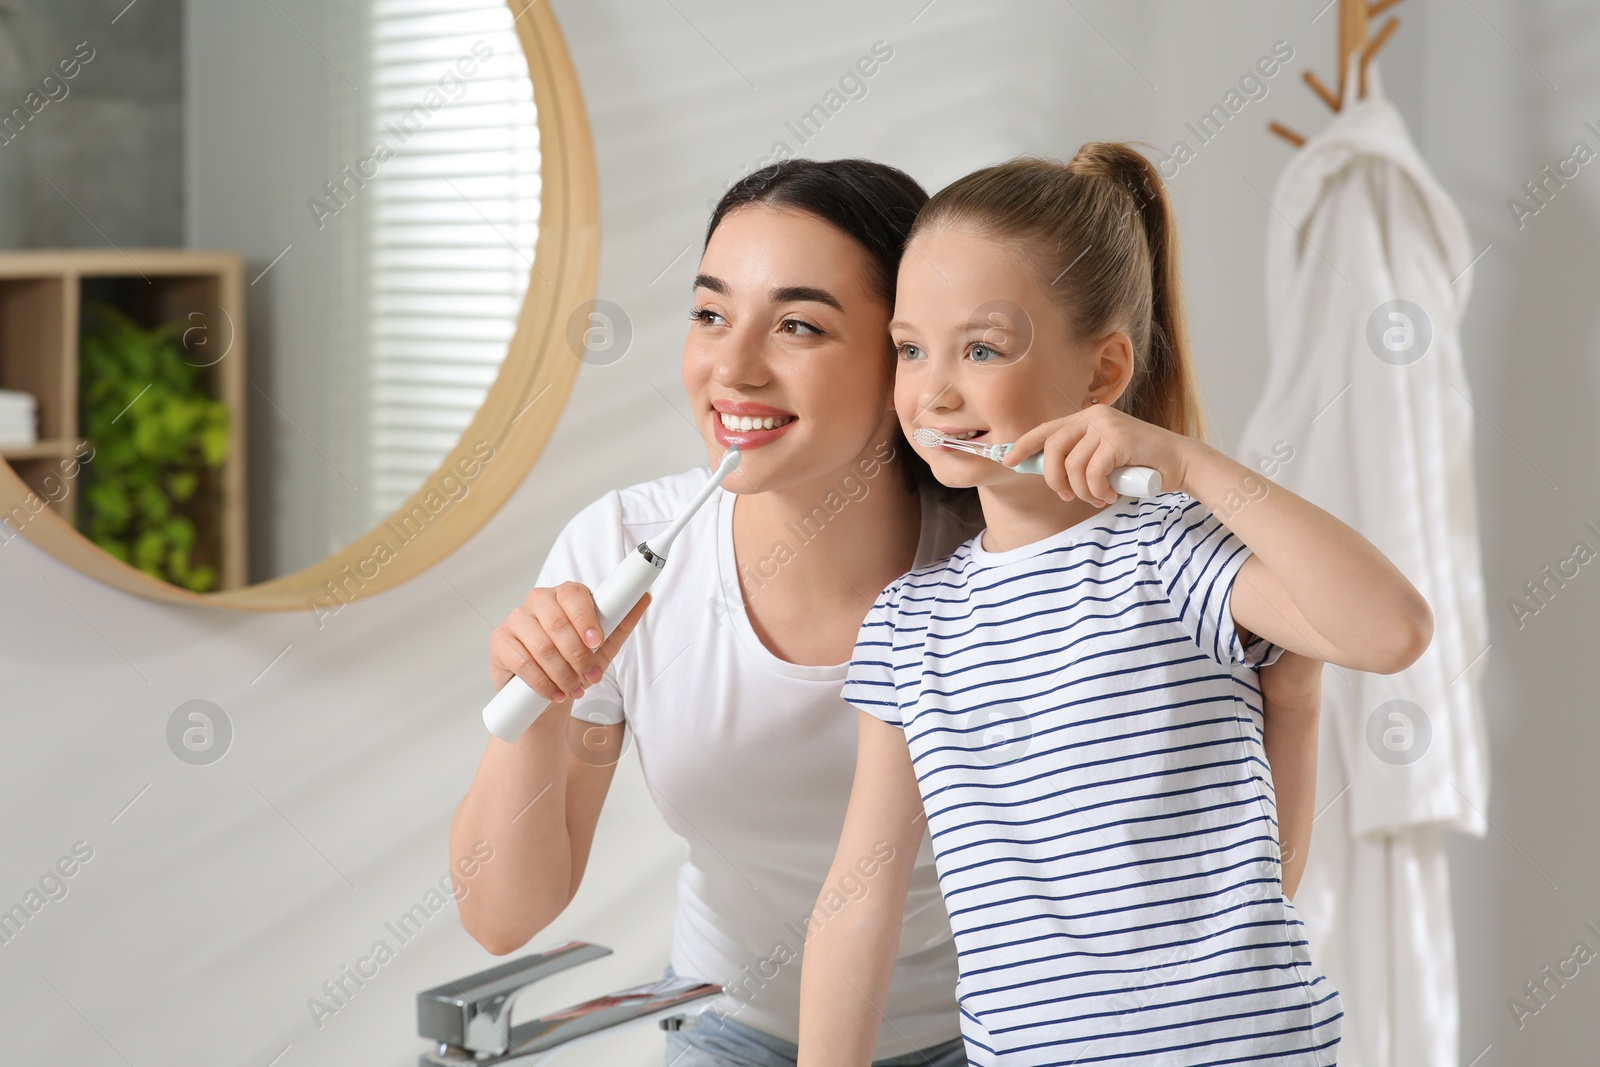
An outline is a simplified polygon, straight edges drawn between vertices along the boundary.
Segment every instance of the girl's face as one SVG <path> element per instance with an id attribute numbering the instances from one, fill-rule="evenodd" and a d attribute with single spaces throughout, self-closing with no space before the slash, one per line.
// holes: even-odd
<path id="1" fill-rule="evenodd" d="M 1048 292 L 1036 266 L 1001 243 L 957 227 L 920 233 L 901 259 L 894 318 L 889 328 L 896 351 L 895 407 L 903 430 L 943 484 L 954 487 L 1009 485 L 1031 491 L 1045 485 L 1042 479 L 1016 473 L 988 459 L 938 446 L 928 448 L 914 443 L 913 432 L 923 426 L 990 444 L 1011 442 L 1043 422 L 1072 414 L 1086 403 L 1105 345 L 1075 344 L 1068 335 L 1065 317 Z"/>
<path id="2" fill-rule="evenodd" d="M 733 492 L 759 492 L 836 476 L 837 472 L 893 435 L 893 363 L 887 340 L 889 308 L 870 284 L 868 253 L 834 226 L 806 213 L 751 203 L 728 213 L 713 233 L 700 263 L 682 366 L 683 379 L 715 466 L 730 443 L 745 455 L 725 484 Z"/>

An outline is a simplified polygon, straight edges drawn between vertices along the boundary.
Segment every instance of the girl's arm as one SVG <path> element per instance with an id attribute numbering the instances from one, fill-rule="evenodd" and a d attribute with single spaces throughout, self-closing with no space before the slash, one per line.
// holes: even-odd
<path id="1" fill-rule="evenodd" d="M 859 711 L 857 767 L 845 823 L 833 863 L 809 924 L 802 968 L 799 1067 L 846 1067 L 870 1065 L 898 952 L 905 900 L 923 833 L 923 808 L 903 730 Z M 839 888 L 866 883 L 866 892 L 846 897 Z M 876 864 L 875 873 L 868 879 L 861 874 Z"/>
<path id="2" fill-rule="evenodd" d="M 1274 784 L 1282 862 L 1282 882 L 1284 894 L 1292 899 L 1303 874 L 1308 856 L 1314 815 L 1322 670 L 1324 663 L 1286 650 L 1276 662 L 1259 670 L 1264 706 L 1264 745 Z"/>
<path id="3" fill-rule="evenodd" d="M 1208 445 L 1187 438 L 1191 445 L 1184 470 L 1183 491 L 1205 505 L 1253 551 L 1235 577 L 1231 593 L 1232 613 L 1237 629 L 1261 636 L 1293 652 L 1367 672 L 1392 675 L 1417 661 L 1432 640 L 1433 620 L 1429 605 L 1396 566 L 1361 534 L 1332 515 Z M 1242 496 L 1259 486 L 1257 497 Z"/>
<path id="4" fill-rule="evenodd" d="M 1202 503 L 1253 551 L 1232 583 L 1231 612 L 1243 641 L 1257 634 L 1289 650 L 1356 670 L 1391 675 L 1413 664 L 1430 645 L 1434 622 L 1427 602 L 1388 558 L 1351 526 L 1203 442 L 1148 423 L 1107 404 L 1094 404 L 1068 416 L 1044 423 L 1019 437 L 1003 461 L 1008 467 L 1043 449 L 1045 481 L 1064 498 L 1109 501 L 1118 497 L 1108 478 L 1116 466 L 1139 464 L 1159 470 L 1167 491 L 1182 491 Z"/>

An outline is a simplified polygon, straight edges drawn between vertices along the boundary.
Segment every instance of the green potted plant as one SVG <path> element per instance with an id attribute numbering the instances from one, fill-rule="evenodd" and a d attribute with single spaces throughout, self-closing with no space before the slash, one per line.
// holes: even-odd
<path id="1" fill-rule="evenodd" d="M 198 491 L 216 481 L 205 475 L 221 466 L 228 455 L 231 418 L 226 404 L 208 395 L 206 367 L 187 362 L 181 339 L 184 325 L 181 321 L 146 329 L 111 305 L 97 304 L 88 309 L 89 323 L 81 340 L 80 371 L 81 426 L 95 457 L 87 466 L 83 495 L 87 513 L 79 519 L 79 530 L 111 555 L 159 579 L 199 593 L 216 588 L 218 569 L 193 557 L 203 532 L 214 544 L 217 503 Z"/>

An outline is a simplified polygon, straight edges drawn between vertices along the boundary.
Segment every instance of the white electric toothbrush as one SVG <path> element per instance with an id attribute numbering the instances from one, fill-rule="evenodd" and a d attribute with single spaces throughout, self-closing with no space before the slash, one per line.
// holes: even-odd
<path id="1" fill-rule="evenodd" d="M 919 427 L 912 434 L 914 441 L 921 446 L 931 448 L 941 446 L 983 457 L 998 462 L 1014 447 L 1011 443 L 988 445 L 950 437 L 932 427 Z M 1162 493 L 1162 479 L 1159 471 L 1145 466 L 1125 466 L 1114 469 L 1109 478 L 1110 484 L 1120 494 L 1135 497 L 1156 497 Z M 1041 451 L 1020 461 L 1012 470 L 1023 473 L 1042 474 L 1044 453 Z"/>
<path id="2" fill-rule="evenodd" d="M 673 542 L 688 522 L 728 475 L 739 466 L 741 454 L 734 445 L 725 454 L 717 470 L 665 532 L 642 543 L 628 555 L 593 593 L 604 637 L 608 638 L 613 630 L 631 611 L 661 572 Z M 550 705 L 518 676 L 514 674 L 483 709 L 483 720 L 490 733 L 508 743 L 515 742 Z"/>

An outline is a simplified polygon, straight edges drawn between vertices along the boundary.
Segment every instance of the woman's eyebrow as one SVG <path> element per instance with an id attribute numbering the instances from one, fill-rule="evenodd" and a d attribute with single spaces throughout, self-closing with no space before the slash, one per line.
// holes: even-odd
<path id="1" fill-rule="evenodd" d="M 832 307 L 840 312 L 844 311 L 841 302 L 825 289 L 808 286 L 789 286 L 771 289 L 768 297 L 773 303 L 796 302 L 818 302 Z M 705 288 L 725 296 L 729 295 L 728 287 L 720 278 L 706 274 L 698 274 L 694 281 L 694 288 Z"/>
<path id="2" fill-rule="evenodd" d="M 832 307 L 840 312 L 844 311 L 841 303 L 829 292 L 821 288 L 802 286 L 790 286 L 773 289 L 770 294 L 771 300 L 776 303 L 795 302 L 818 302 Z"/>

